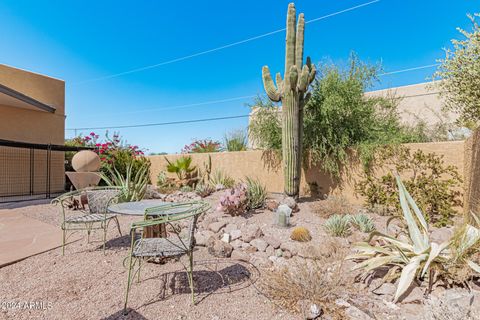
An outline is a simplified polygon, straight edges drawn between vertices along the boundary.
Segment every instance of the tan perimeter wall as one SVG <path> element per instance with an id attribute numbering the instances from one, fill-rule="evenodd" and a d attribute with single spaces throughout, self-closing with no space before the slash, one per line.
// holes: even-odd
<path id="1" fill-rule="evenodd" d="M 210 155 L 212 159 L 212 170 L 216 170 L 221 169 L 237 180 L 242 179 L 246 176 L 256 178 L 266 185 L 269 192 L 283 192 L 283 174 L 278 161 L 272 156 L 259 150 L 252 151 L 212 153 L 208 154 L 192 154 L 193 164 L 202 167 Z M 323 194 L 340 194 L 344 196 L 353 203 L 363 203 L 362 199 L 356 197 L 354 191 L 355 183 L 360 177 L 361 169 L 361 165 L 355 165 L 347 174 L 342 177 L 343 183 L 339 185 L 336 183 L 317 166 L 302 172 L 301 194 L 305 195 L 310 193 L 309 183 L 316 183 L 319 188 L 319 192 Z M 435 153 L 443 156 L 446 164 L 457 166 L 460 174 L 464 173 L 464 141 L 409 144 L 408 145 L 412 150 L 420 149 L 425 152 L 430 153 Z M 156 183 L 159 172 L 166 170 L 166 165 L 165 156 L 171 161 L 183 156 L 176 153 L 176 155 L 158 156 L 148 156 L 152 163 L 151 170 L 151 177 L 152 183 Z"/>

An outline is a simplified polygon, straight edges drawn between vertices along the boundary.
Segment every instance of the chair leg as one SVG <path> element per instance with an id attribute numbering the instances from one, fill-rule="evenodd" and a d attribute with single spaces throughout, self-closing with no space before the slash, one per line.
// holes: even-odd
<path id="1" fill-rule="evenodd" d="M 138 261 L 139 265 L 138 269 L 137 282 L 138 284 L 140 281 L 140 274 L 141 270 L 142 258 L 139 258 Z"/>
<path id="2" fill-rule="evenodd" d="M 117 228 L 119 232 L 120 236 L 122 236 L 122 234 L 118 219 L 116 216 L 114 217 L 117 227 Z"/>
<path id="3" fill-rule="evenodd" d="M 103 252 L 105 256 L 106 242 L 107 229 L 107 225 L 105 222 L 103 225 Z"/>
<path id="4" fill-rule="evenodd" d="M 193 280 L 193 251 L 190 251 L 188 255 L 189 255 L 189 266 L 188 271 L 187 269 L 189 283 L 191 291 L 192 304 L 195 305 L 194 285 Z"/>
<path id="5" fill-rule="evenodd" d="M 127 282 L 127 286 L 125 298 L 124 309 L 124 315 L 127 315 L 127 309 L 128 297 L 131 284 L 132 263 L 133 259 L 132 254 L 130 254 L 129 264 L 129 268 Z"/>
<path id="6" fill-rule="evenodd" d="M 63 231 L 62 242 L 62 254 L 64 257 L 65 252 L 66 236 L 66 231 L 64 227 L 62 230 Z"/>

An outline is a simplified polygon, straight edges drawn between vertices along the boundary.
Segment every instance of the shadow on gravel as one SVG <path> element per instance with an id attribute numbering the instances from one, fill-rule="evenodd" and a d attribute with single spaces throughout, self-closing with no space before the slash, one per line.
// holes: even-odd
<path id="1" fill-rule="evenodd" d="M 200 303 L 212 294 L 223 294 L 244 289 L 252 285 L 258 280 L 260 273 L 256 267 L 249 263 L 241 261 L 220 259 L 218 260 L 210 260 L 196 261 L 194 268 L 194 288 L 196 304 Z M 159 287 L 158 299 L 146 303 L 144 306 L 152 304 L 156 302 L 169 299 L 175 295 L 184 294 L 186 299 L 190 299 L 190 288 L 188 282 L 187 273 L 183 270 L 179 270 L 174 272 L 164 273 L 159 276 L 163 285 Z M 159 277 L 144 279 L 143 281 L 158 280 Z"/>
<path id="2" fill-rule="evenodd" d="M 128 320 L 126 319 L 144 320 L 148 320 L 148 319 L 133 309 L 129 308 L 127 308 L 127 315 L 123 315 L 123 309 L 107 317 L 101 318 L 101 320 L 113 320 L 122 319 Z"/>

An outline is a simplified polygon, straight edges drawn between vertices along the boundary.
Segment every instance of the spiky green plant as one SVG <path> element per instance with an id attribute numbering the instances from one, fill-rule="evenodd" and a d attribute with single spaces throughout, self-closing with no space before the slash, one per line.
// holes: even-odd
<path id="1" fill-rule="evenodd" d="M 245 181 L 247 188 L 247 195 L 248 207 L 251 209 L 255 209 L 260 208 L 264 206 L 267 195 L 267 191 L 265 186 L 257 179 L 253 179 L 249 177 L 245 177 Z"/>
<path id="2" fill-rule="evenodd" d="M 362 232 L 367 233 L 369 233 L 375 230 L 375 226 L 372 219 L 367 215 L 363 214 L 357 214 L 351 216 L 350 223 L 355 227 Z"/>
<path id="3" fill-rule="evenodd" d="M 230 132 L 229 133 L 225 135 L 224 140 L 225 148 L 229 151 L 243 151 L 247 150 L 247 136 L 245 131 L 243 130 L 238 130 Z"/>
<path id="4" fill-rule="evenodd" d="M 468 224 L 453 238 L 440 244 L 429 241 L 428 226 L 423 214 L 403 184 L 398 174 L 396 178 L 403 215 L 407 228 L 407 238 L 397 238 L 378 232 L 372 232 L 369 241 L 356 244 L 357 254 L 347 257 L 347 259 L 362 260 L 354 269 L 362 269 L 367 273 L 379 268 L 387 266 L 391 268 L 386 277 L 390 278 L 400 270 L 400 276 L 394 298 L 395 303 L 404 294 L 416 278 L 422 279 L 427 276 L 431 286 L 435 280 L 443 275 L 448 275 L 448 270 L 456 265 L 460 259 L 476 272 L 480 272 L 480 266 L 469 259 L 469 257 L 464 254 L 480 242 L 480 230 Z M 370 244 L 372 239 L 382 240 L 375 246 Z"/>
<path id="5" fill-rule="evenodd" d="M 210 179 L 210 184 L 214 187 L 223 186 L 223 188 L 232 188 L 235 184 L 235 180 L 223 171 L 221 170 L 215 170 L 211 176 Z"/>
<path id="6" fill-rule="evenodd" d="M 284 185 L 285 193 L 290 196 L 298 197 L 299 193 L 302 149 L 303 109 L 309 98 L 308 88 L 315 78 L 316 71 L 315 66 L 311 64 L 311 60 L 307 56 L 306 65 L 303 65 L 304 35 L 304 28 L 305 22 L 303 13 L 299 14 L 297 27 L 296 24 L 296 12 L 294 3 L 290 3 L 288 8 L 287 19 L 285 67 L 283 81 L 280 73 L 276 73 L 276 87 L 267 65 L 262 68 L 262 76 L 265 90 L 268 96 L 272 101 L 277 102 L 281 101 L 282 105 L 282 155 L 284 174 Z"/>
<path id="7" fill-rule="evenodd" d="M 126 202 L 133 201 L 138 201 L 142 200 L 145 195 L 148 182 L 149 182 L 149 174 L 150 168 L 149 164 L 144 164 L 139 168 L 135 174 L 133 174 L 133 167 L 134 165 L 132 161 L 127 167 L 125 175 L 122 175 L 113 165 L 113 169 L 108 167 L 109 175 L 103 174 L 105 173 L 100 173 L 102 178 L 108 186 L 115 186 L 122 187 L 123 191 L 122 198 L 121 200 Z"/>
<path id="8" fill-rule="evenodd" d="M 350 215 L 340 215 L 336 214 L 327 219 L 324 225 L 325 230 L 331 235 L 334 236 L 340 237 L 344 237 L 348 236 L 351 232 L 350 225 Z"/>
<path id="9" fill-rule="evenodd" d="M 180 181 L 182 181 L 189 178 L 189 176 L 196 172 L 196 166 L 191 166 L 192 160 L 193 159 L 189 156 L 183 156 L 179 158 L 174 162 L 169 161 L 167 157 L 164 158 L 167 162 L 167 171 L 171 173 L 175 173 Z"/>
<path id="10" fill-rule="evenodd" d="M 198 183 L 195 188 L 195 192 L 200 196 L 203 198 L 204 197 L 206 197 L 211 194 L 215 191 L 215 188 L 210 184 L 206 184 L 202 182 L 203 183 Z"/>

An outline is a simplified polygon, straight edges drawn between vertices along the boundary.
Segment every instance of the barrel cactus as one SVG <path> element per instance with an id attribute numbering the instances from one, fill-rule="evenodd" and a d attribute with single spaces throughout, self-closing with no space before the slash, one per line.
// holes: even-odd
<path id="1" fill-rule="evenodd" d="M 298 17 L 298 25 L 296 26 L 296 12 L 294 4 L 290 3 L 288 8 L 287 19 L 285 66 L 285 71 L 283 80 L 279 72 L 276 75 L 276 86 L 273 80 L 268 66 L 264 66 L 262 70 L 262 76 L 265 90 L 270 100 L 277 102 L 281 101 L 282 105 L 282 150 L 284 177 L 284 189 L 286 194 L 294 197 L 298 197 L 300 184 L 301 170 L 303 118 L 303 109 L 309 98 L 308 88 L 315 78 L 316 71 L 315 66 L 311 64 L 310 58 L 307 57 L 305 66 L 303 63 L 304 35 L 304 28 L 305 22 L 303 12 Z"/>

